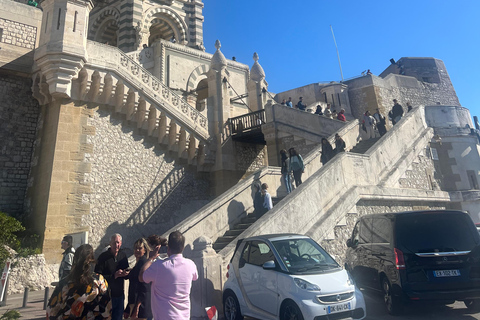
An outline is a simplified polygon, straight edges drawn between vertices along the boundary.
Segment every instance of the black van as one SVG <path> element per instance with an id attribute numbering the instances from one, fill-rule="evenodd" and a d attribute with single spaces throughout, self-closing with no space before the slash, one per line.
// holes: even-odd
<path id="1" fill-rule="evenodd" d="M 367 215 L 360 218 L 354 228 L 351 238 L 347 240 L 346 268 L 360 287 L 377 289 L 383 291 L 386 306 L 389 314 L 400 314 L 405 302 L 416 300 L 434 300 L 450 303 L 461 299 L 471 311 L 480 311 L 480 236 L 472 220 L 467 213 L 459 211 L 421 211 Z"/>

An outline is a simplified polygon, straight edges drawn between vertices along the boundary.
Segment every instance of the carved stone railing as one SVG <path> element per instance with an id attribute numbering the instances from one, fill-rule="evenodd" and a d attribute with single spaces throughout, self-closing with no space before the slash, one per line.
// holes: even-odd
<path id="1" fill-rule="evenodd" d="M 175 120 L 179 125 L 192 134 L 200 141 L 205 142 L 209 139 L 208 126 L 208 119 L 180 96 L 166 86 L 157 78 L 127 55 L 117 48 L 91 41 L 87 41 L 88 61 L 85 65 L 88 68 L 92 68 L 103 72 L 116 73 L 126 86 L 133 87 L 147 102 L 154 106 L 159 110 L 166 113 L 169 117 Z"/>
<path id="2" fill-rule="evenodd" d="M 148 69 L 152 63 L 152 67 L 153 67 L 154 59 L 154 48 L 150 47 L 148 47 L 141 50 L 139 50 L 127 53 L 126 55 L 131 58 L 131 59 L 137 63 L 141 64 L 143 66 Z"/>

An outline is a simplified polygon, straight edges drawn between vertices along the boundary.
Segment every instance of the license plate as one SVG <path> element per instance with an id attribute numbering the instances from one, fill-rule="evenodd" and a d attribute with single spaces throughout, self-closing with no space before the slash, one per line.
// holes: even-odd
<path id="1" fill-rule="evenodd" d="M 346 303 L 342 303 L 342 304 L 328 306 L 327 311 L 328 314 L 333 313 L 350 310 L 351 308 L 350 302 Z"/>
<path id="2" fill-rule="evenodd" d="M 441 270 L 437 271 L 434 271 L 434 276 L 437 277 L 451 277 L 460 276 L 460 271 L 458 270 Z"/>

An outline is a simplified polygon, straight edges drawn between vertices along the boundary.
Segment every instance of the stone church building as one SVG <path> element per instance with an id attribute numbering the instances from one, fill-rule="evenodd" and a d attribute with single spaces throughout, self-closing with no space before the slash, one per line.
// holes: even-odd
<path id="1" fill-rule="evenodd" d="M 203 42 L 203 3 L 199 0 L 43 0 L 36 9 L 22 1 L 0 0 L 0 210 L 18 218 L 39 235 L 46 265 L 60 262 L 60 241 L 65 234 L 73 235 L 76 246 L 88 242 L 99 252 L 108 244 L 110 235 L 117 232 L 123 234 L 123 246 L 130 251 L 135 239 L 153 234 L 167 235 L 174 230 L 181 230 L 187 238 L 186 255 L 197 263 L 201 279 L 194 284 L 192 295 L 192 319 L 204 318 L 204 306 L 219 305 L 227 264 L 235 247 L 235 239 L 263 233 L 295 232 L 310 235 L 342 262 L 346 239 L 357 217 L 367 213 L 424 209 L 456 209 L 468 211 L 474 222 L 480 222 L 480 162 L 479 135 L 472 122 L 469 111 L 460 104 L 443 62 L 434 58 L 401 58 L 378 76 L 370 74 L 342 82 L 316 83 L 275 94 L 269 92 L 266 74 L 259 62 L 259 56 L 252 52 L 253 63 L 226 59 L 221 50 L 221 43 L 207 44 Z M 366 110 L 388 114 L 396 98 L 406 109 L 403 119 L 380 138 L 366 140 L 360 123 Z M 287 196 L 281 177 L 278 151 L 294 147 L 303 155 L 306 166 L 302 184 Z M 279 200 L 273 209 L 257 220 L 252 218 L 254 187 L 258 182 L 268 182 L 270 194 Z M 320 161 L 322 137 L 333 141 L 336 132 L 343 136 L 349 151 L 336 156 L 324 166 Z M 309 110 L 328 103 L 336 110 L 345 109 L 347 122 L 312 114 Z M 307 112 L 285 107 L 279 103 L 290 96 L 295 101 L 304 96 Z M 415 107 L 406 113 L 407 101 Z"/>

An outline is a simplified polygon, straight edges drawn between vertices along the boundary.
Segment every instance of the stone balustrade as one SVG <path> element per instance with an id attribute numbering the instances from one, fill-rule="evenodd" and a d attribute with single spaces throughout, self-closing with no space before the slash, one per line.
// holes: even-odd
<path id="1" fill-rule="evenodd" d="M 92 41 L 87 42 L 88 61 L 85 65 L 88 69 L 105 72 L 123 82 L 123 85 L 131 91 L 135 92 L 148 103 L 167 115 L 191 134 L 194 134 L 198 140 L 205 142 L 209 139 L 208 126 L 208 119 L 181 97 L 170 89 L 157 78 L 132 59 L 117 48 L 105 45 Z"/>
<path id="2" fill-rule="evenodd" d="M 77 78 L 72 81 L 70 96 L 73 100 L 97 104 L 108 105 L 114 108 L 116 113 L 125 114 L 126 120 L 137 123 L 137 128 L 144 130 L 148 136 L 156 138 L 159 144 L 167 146 L 169 150 L 177 153 L 179 159 L 185 160 L 188 164 L 197 166 L 197 170 L 208 171 L 209 167 L 215 156 L 205 157 L 205 153 L 210 153 L 209 144 L 208 120 L 205 115 L 198 111 L 131 58 L 116 48 L 88 40 L 87 46 L 88 52 L 88 61 L 79 72 Z M 52 101 L 46 79 L 40 71 L 33 75 L 33 84 L 32 91 L 41 104 L 46 104 Z M 205 159 L 209 162 L 205 166 Z"/>

